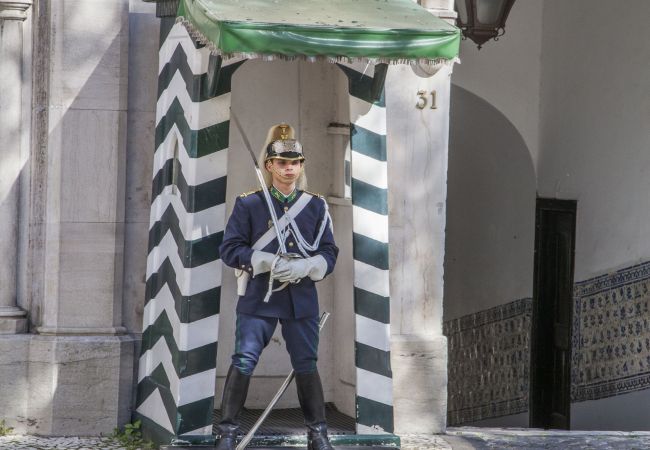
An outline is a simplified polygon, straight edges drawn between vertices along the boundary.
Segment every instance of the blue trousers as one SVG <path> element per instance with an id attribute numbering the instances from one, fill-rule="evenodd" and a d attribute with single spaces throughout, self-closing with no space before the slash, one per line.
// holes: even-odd
<path id="1" fill-rule="evenodd" d="M 232 363 L 242 374 L 251 375 L 255 368 L 262 352 L 269 343 L 279 320 L 282 328 L 282 334 L 285 341 L 287 350 L 290 356 L 292 367 L 296 373 L 310 373 L 316 371 L 317 353 L 319 336 L 318 327 L 319 318 L 283 319 L 259 316 L 241 313 L 237 313 L 235 336 L 235 351 L 232 357 Z"/>

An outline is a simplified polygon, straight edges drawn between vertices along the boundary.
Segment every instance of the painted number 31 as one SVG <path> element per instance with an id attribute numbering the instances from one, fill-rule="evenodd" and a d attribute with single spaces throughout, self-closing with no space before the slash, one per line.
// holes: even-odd
<path id="1" fill-rule="evenodd" d="M 418 101 L 416 104 L 416 108 L 421 109 L 421 110 L 426 108 L 428 104 L 428 97 L 430 94 L 431 100 L 431 105 L 428 109 L 437 109 L 436 96 L 436 91 L 434 90 L 429 93 L 424 90 L 417 91 Z"/>

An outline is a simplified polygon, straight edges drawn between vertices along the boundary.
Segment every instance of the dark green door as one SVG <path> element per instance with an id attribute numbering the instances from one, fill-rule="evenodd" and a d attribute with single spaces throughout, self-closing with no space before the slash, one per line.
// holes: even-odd
<path id="1" fill-rule="evenodd" d="M 541 199 L 537 200 L 536 217 L 535 262 L 533 304 L 531 356 L 530 425 L 537 428 L 570 429 L 570 388 L 571 334 L 576 213 L 576 202 L 567 200 Z"/>

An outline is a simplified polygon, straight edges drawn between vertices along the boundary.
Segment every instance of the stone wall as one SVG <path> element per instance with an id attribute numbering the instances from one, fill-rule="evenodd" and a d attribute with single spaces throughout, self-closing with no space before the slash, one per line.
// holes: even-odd
<path id="1" fill-rule="evenodd" d="M 18 256 L 2 253 L 15 263 L 17 284 L 9 298 L 27 313 L 28 327 L 1 327 L 0 354 L 0 416 L 19 433 L 91 435 L 110 432 L 131 419 L 134 366 L 137 338 L 128 333 L 139 329 L 131 319 L 135 313 L 132 303 L 123 304 L 127 152 L 127 134 L 136 135 L 149 125 L 144 121 L 129 122 L 128 114 L 139 117 L 134 107 L 138 90 L 148 79 L 130 71 L 129 50 L 132 36 L 129 27 L 132 17 L 129 0 L 100 1 L 88 0 L 63 0 L 54 2 L 38 1 L 0 2 L 1 18 L 6 19 L 5 7 L 27 6 L 23 32 L 24 48 L 15 47 L 11 55 L 20 59 L 20 80 L 11 83 L 17 95 L 22 91 L 22 112 L 14 109 L 14 116 L 20 119 L 21 149 L 18 211 L 10 218 L 17 223 Z M 154 5 L 139 8 L 151 21 Z M 0 47 L 14 42 L 2 37 Z M 5 106 L 7 98 L 0 92 L 0 103 Z M 3 132 L 12 130 L 0 121 Z M 0 222 L 9 217 L 0 211 Z M 157 40 L 154 36 L 154 58 Z"/>

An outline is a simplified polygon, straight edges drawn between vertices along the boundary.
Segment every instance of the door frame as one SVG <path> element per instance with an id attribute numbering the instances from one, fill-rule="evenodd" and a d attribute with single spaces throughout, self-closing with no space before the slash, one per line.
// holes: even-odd
<path id="1" fill-rule="evenodd" d="M 534 402 L 536 398 L 535 391 L 537 380 L 538 356 L 540 347 L 541 331 L 538 318 L 541 313 L 542 305 L 539 298 L 542 280 L 540 278 L 540 259 L 542 255 L 540 248 L 542 243 L 541 222 L 541 213 L 550 211 L 573 214 L 573 218 L 571 250 L 570 283 L 571 289 L 573 289 L 575 268 L 575 252 L 577 205 L 577 200 L 566 200 L 550 198 L 542 198 L 538 197 L 536 204 L 534 264 L 533 301 L 531 324 L 530 380 L 529 389 L 529 424 L 530 428 L 539 426 L 539 417 L 541 413 L 535 413 L 535 409 L 538 405 Z M 571 421 L 571 404 L 569 395 L 567 408 L 567 429 L 570 429 Z M 570 370 L 572 350 L 569 346 L 568 364 L 569 368 L 569 393 L 571 387 Z M 569 311 L 569 332 L 572 333 L 571 326 L 573 318 L 573 302 Z M 571 346 L 571 335 L 568 342 Z"/>

